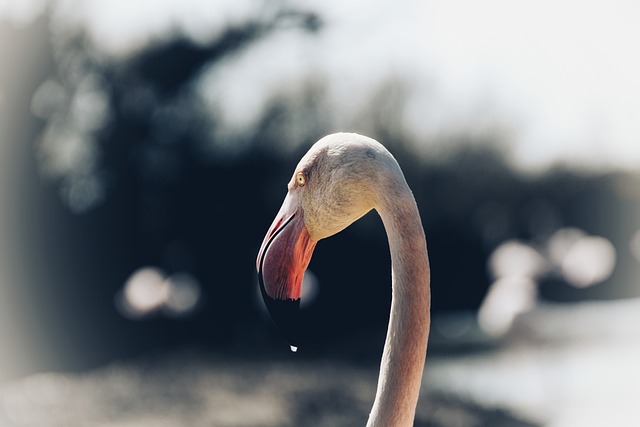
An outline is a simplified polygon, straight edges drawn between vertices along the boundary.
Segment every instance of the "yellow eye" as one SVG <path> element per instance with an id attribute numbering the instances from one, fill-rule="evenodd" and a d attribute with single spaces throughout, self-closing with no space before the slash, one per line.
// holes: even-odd
<path id="1" fill-rule="evenodd" d="M 306 183 L 306 178 L 303 172 L 298 172 L 295 177 L 295 180 L 298 186 L 304 186 Z"/>

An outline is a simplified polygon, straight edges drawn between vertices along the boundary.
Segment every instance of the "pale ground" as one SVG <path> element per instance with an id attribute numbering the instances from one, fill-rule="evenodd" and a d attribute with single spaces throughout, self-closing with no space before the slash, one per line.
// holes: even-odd
<path id="1" fill-rule="evenodd" d="M 176 354 L 153 360 L 118 363 L 85 374 L 40 374 L 7 384 L 0 389 L 0 425 L 4 427 L 73 427 L 77 426 L 116 427 L 232 426 L 363 426 L 375 392 L 376 371 L 347 366 L 342 362 L 271 362 L 233 362 L 217 360 L 206 360 L 193 354 Z M 517 423 L 501 411 L 487 411 L 454 399 L 428 393 L 419 405 L 416 426 L 525 426 L 533 424 Z"/>
<path id="2" fill-rule="evenodd" d="M 42 373 L 0 384 L 0 427 L 65 427 L 284 426 L 363 426 L 372 403 L 377 375 L 375 366 L 360 366 L 344 361 L 281 357 L 277 360 L 231 360 L 198 352 L 184 352 L 119 362 L 85 373 Z M 542 306 L 519 319 L 510 337 L 496 346 L 477 346 L 475 351 L 430 352 L 415 426 L 477 427 L 481 426 L 502 427 L 541 426 L 550 427 L 633 426 L 637 422 L 640 408 L 637 404 L 640 374 L 640 301 L 575 305 L 571 307 Z M 434 343 L 438 339 L 441 323 L 432 329 Z M 465 329 L 458 320 L 459 340 L 464 340 Z"/>

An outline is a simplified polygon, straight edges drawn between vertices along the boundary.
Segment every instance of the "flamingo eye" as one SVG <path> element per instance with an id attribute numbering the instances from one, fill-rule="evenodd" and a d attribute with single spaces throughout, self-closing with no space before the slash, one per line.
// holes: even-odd
<path id="1" fill-rule="evenodd" d="M 298 172 L 296 175 L 295 180 L 298 186 L 302 187 L 303 186 L 306 184 L 306 178 L 303 172 Z"/>

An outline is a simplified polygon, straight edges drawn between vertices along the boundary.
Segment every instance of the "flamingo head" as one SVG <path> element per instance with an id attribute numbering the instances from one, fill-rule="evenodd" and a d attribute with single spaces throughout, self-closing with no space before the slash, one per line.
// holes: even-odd
<path id="1" fill-rule="evenodd" d="M 263 241 L 257 259 L 257 267 L 261 292 L 270 315 L 294 351 L 297 347 L 300 334 L 299 310 L 302 287 L 302 280 L 316 244 L 319 240 L 337 233 L 375 207 L 376 200 L 374 188 L 386 161 L 386 150 L 374 140 L 355 134 L 332 134 L 318 141 L 300 161 L 288 185 L 288 192 L 282 205 Z"/>

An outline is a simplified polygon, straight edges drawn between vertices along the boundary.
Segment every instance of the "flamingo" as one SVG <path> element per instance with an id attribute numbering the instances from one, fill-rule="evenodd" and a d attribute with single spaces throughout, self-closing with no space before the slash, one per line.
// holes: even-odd
<path id="1" fill-rule="evenodd" d="M 288 192 L 281 207 L 265 237 L 258 254 L 257 267 L 261 292 L 273 320 L 295 352 L 298 346 L 299 328 L 298 316 L 303 276 L 318 241 L 339 232 L 374 208 L 382 219 L 390 246 L 392 269 L 392 299 L 388 327 L 382 355 L 375 399 L 366 426 L 413 426 L 425 360 L 430 324 L 430 272 L 425 235 L 414 197 L 395 158 L 383 145 L 373 139 L 353 133 L 338 133 L 326 136 L 315 143 L 299 162 L 288 185 Z"/>

